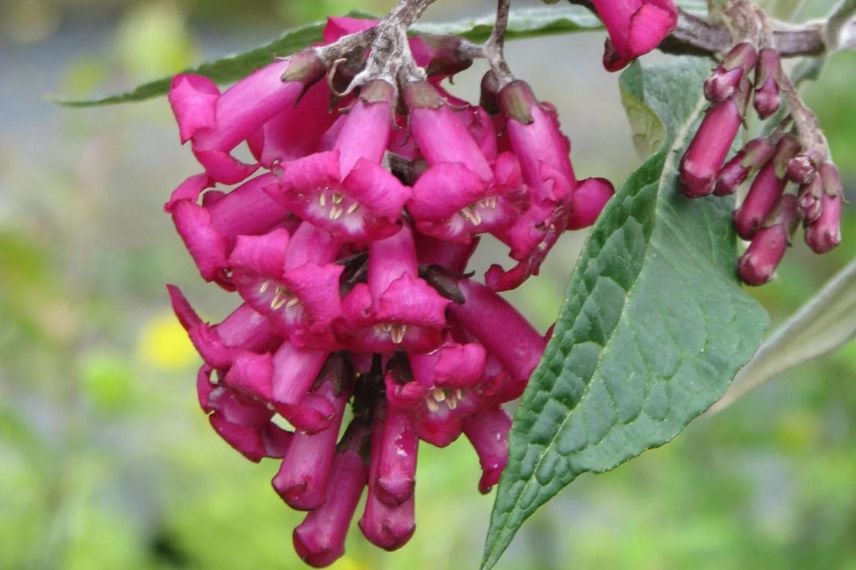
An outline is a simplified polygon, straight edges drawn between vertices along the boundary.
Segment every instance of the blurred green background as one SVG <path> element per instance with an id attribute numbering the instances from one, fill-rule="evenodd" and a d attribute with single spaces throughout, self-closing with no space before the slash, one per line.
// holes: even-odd
<path id="1" fill-rule="evenodd" d="M 0 569 L 201 568 L 301 568 L 291 546 L 291 530 L 302 518 L 282 504 L 269 485 L 276 463 L 249 464 L 214 435 L 196 404 L 194 382 L 197 358 L 169 310 L 163 283 L 179 283 L 212 321 L 223 317 L 235 302 L 200 281 L 161 207 L 173 186 L 195 170 L 189 151 L 182 149 L 165 100 L 98 110 L 66 110 L 46 101 L 47 92 L 86 97 L 173 72 L 193 62 L 248 48 L 272 38 L 287 26 L 354 9 L 384 11 L 391 0 L 216 0 L 131 2 L 124 0 L 1 0 L 0 11 Z M 582 477 L 529 521 L 499 566 L 504 569 L 627 568 L 856 568 L 856 346 L 852 343 L 831 356 L 802 367 L 747 396 L 722 414 L 699 420 L 673 442 L 605 475 Z M 512 68 L 559 107 L 581 177 L 600 175 L 619 183 L 638 165 L 613 77 L 599 67 L 602 33 L 518 42 L 508 47 Z M 370 546 L 354 527 L 339 569 L 476 568 L 493 499 L 477 494 L 478 461 L 465 441 L 440 451 L 424 445 L 418 474 L 417 533 L 404 549 L 390 555 Z M 820 82 L 806 89 L 840 165 L 851 202 L 856 201 L 856 53 L 834 56 Z M 843 247 L 823 257 L 811 255 L 800 240 L 791 250 L 775 284 L 754 291 L 779 323 L 856 253 L 856 214 L 851 206 L 846 214 Z M 515 302 L 544 331 L 553 319 L 584 235 L 565 237 L 542 275 L 514 295 Z M 488 13 L 493 0 L 441 1 L 427 15 L 434 20 Z M 831 1 L 774 3 L 779 14 L 805 18 L 824 13 Z M 458 78 L 456 93 L 475 99 L 479 71 Z M 493 246 L 475 264 L 482 269 L 503 250 Z"/>

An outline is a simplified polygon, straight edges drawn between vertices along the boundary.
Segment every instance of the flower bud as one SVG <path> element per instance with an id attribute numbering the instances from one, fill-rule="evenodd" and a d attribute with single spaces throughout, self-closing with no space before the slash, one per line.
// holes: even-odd
<path id="1" fill-rule="evenodd" d="M 819 173 L 823 183 L 822 206 L 822 211 L 818 218 L 807 226 L 805 233 L 805 242 L 817 253 L 825 253 L 836 247 L 841 242 L 841 234 L 840 223 L 843 198 L 841 181 L 839 171 L 832 162 L 826 162 L 821 165 Z"/>
<path id="2" fill-rule="evenodd" d="M 742 87 L 734 96 L 712 106 L 707 111 L 681 162 L 680 178 L 684 194 L 691 198 L 707 196 L 713 192 L 715 179 L 722 167 L 729 150 L 742 124 L 743 101 L 747 95 Z"/>
<path id="3" fill-rule="evenodd" d="M 799 143 L 794 137 L 786 136 L 778 144 L 775 156 L 763 166 L 755 178 L 745 199 L 736 212 L 734 217 L 736 230 L 739 236 L 748 240 L 753 238 L 775 206 L 787 183 L 785 176 L 787 163 L 799 149 Z"/>
<path id="4" fill-rule="evenodd" d="M 760 230 L 755 235 L 746 251 L 738 261 L 738 273 L 743 282 L 749 285 L 758 286 L 769 282 L 784 255 L 786 250 L 790 243 L 790 238 L 797 226 L 799 219 L 796 206 L 796 199 L 790 194 L 781 197 L 773 212 Z"/>
<path id="5" fill-rule="evenodd" d="M 734 95 L 744 78 L 754 67 L 758 57 L 756 49 L 748 42 L 741 42 L 734 47 L 723 59 L 704 83 L 704 95 L 711 103 L 719 103 Z"/>
<path id="6" fill-rule="evenodd" d="M 294 547 L 301 559 L 315 567 L 324 567 L 330 565 L 344 554 L 345 539 L 350 523 L 368 479 L 368 461 L 364 456 L 365 450 L 368 446 L 370 431 L 367 425 L 361 420 L 354 420 L 349 426 L 334 460 L 324 502 L 320 507 L 310 512 L 299 526 L 295 528 L 293 535 Z"/>
<path id="7" fill-rule="evenodd" d="M 822 177 L 818 176 L 814 176 L 810 182 L 801 185 L 798 195 L 798 210 L 800 215 L 807 225 L 814 223 L 821 215 L 823 208 L 823 198 L 824 194 Z"/>
<path id="8" fill-rule="evenodd" d="M 803 185 L 810 183 L 815 177 L 817 173 L 815 162 L 808 154 L 801 153 L 790 160 L 787 167 L 787 178 L 791 181 L 798 184 Z"/>
<path id="9" fill-rule="evenodd" d="M 759 138 L 749 142 L 731 159 L 726 163 L 717 176 L 714 194 L 720 196 L 732 194 L 747 178 L 751 172 L 760 167 L 770 160 L 775 152 L 775 146 L 767 138 Z"/>
<path id="10" fill-rule="evenodd" d="M 759 118 L 766 119 L 778 110 L 780 103 L 780 89 L 778 81 L 778 75 L 781 71 L 780 56 L 777 50 L 770 48 L 762 48 L 759 53 L 759 61 L 756 67 L 754 106 Z"/>

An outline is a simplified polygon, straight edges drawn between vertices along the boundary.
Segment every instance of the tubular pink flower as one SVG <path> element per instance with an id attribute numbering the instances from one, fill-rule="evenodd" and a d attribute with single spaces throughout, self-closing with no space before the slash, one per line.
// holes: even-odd
<path id="1" fill-rule="evenodd" d="M 394 506 L 390 506 L 381 501 L 376 492 L 376 483 L 381 465 L 381 453 L 385 432 L 385 412 L 382 405 L 378 405 L 375 414 L 371 440 L 371 458 L 368 491 L 364 512 L 358 524 L 365 537 L 375 545 L 389 551 L 395 550 L 406 544 L 415 531 L 414 503 L 415 493 L 411 493 L 410 497 L 400 504 Z"/>
<path id="2" fill-rule="evenodd" d="M 573 197 L 573 204 L 565 225 L 568 230 L 578 230 L 593 225 L 597 220 L 607 202 L 611 199 L 615 192 L 614 188 L 608 180 L 601 178 L 590 178 L 582 181 L 575 191 Z"/>
<path id="3" fill-rule="evenodd" d="M 175 76 L 169 94 L 169 101 L 178 122 L 182 141 L 191 140 L 194 155 L 205 168 L 207 174 L 219 182 L 231 184 L 241 181 L 252 173 L 258 166 L 241 163 L 229 154 L 240 143 L 246 140 L 266 122 L 283 109 L 292 106 L 307 87 L 323 77 L 326 69 L 311 49 L 285 60 L 272 63 L 256 71 L 221 94 L 211 81 L 201 76 L 182 74 Z"/>
<path id="4" fill-rule="evenodd" d="M 464 424 L 464 433 L 473 446 L 479 458 L 479 462 L 483 473 L 478 485 L 479 491 L 483 494 L 489 493 L 493 486 L 498 483 L 501 474 L 507 462 L 508 454 L 508 435 L 511 425 L 511 418 L 501 408 L 497 407 L 480 413 L 466 420 Z"/>
<path id="5" fill-rule="evenodd" d="M 313 510 L 322 506 L 325 502 L 336 446 L 345 406 L 350 395 L 351 373 L 348 366 L 341 355 L 333 355 L 318 378 L 319 386 L 313 390 L 313 394 L 329 402 L 333 410 L 333 419 L 327 427 L 313 434 L 297 430 L 277 474 L 272 481 L 273 487 L 288 505 L 297 510 Z"/>
<path id="6" fill-rule="evenodd" d="M 419 277 L 412 233 L 406 225 L 394 236 L 373 242 L 369 245 L 368 284 L 358 284 L 343 300 L 343 320 L 336 325 L 336 336 L 343 345 L 353 350 L 379 353 L 400 350 L 423 352 L 435 348 L 442 340 L 441 330 L 445 325 L 444 309 L 451 302 L 441 296 Z"/>
<path id="7" fill-rule="evenodd" d="M 512 150 L 520 162 L 523 179 L 530 189 L 532 203 L 554 205 L 561 202 L 572 193 L 577 184 L 569 154 L 571 150 L 569 140 L 561 133 L 557 117 L 554 111 L 540 103 L 534 95 L 530 86 L 525 82 L 517 80 L 504 87 L 498 94 L 499 105 L 507 118 L 506 133 Z"/>
<path id="8" fill-rule="evenodd" d="M 285 107 L 264 124 L 248 141 L 253 154 L 262 166 L 269 169 L 286 162 L 307 156 L 318 149 L 323 135 L 332 125 L 337 115 L 329 110 L 331 92 L 326 82 L 320 82 L 307 90 L 300 98 L 298 104 Z"/>
<path id="9" fill-rule="evenodd" d="M 331 350 L 339 348 L 329 331 L 332 322 L 340 317 L 342 312 L 339 294 L 339 279 L 344 267 L 333 262 L 339 248 L 338 242 L 327 232 L 304 221 L 290 240 L 287 231 L 279 229 L 259 237 L 240 236 L 229 260 L 233 273 L 232 280 L 241 296 L 258 311 L 268 317 L 275 328 L 290 339 L 296 346 Z"/>
<path id="10" fill-rule="evenodd" d="M 413 188 L 413 196 L 408 203 L 408 210 L 416 222 L 416 226 L 422 233 L 439 238 L 464 243 L 469 243 L 474 235 L 503 230 L 513 221 L 516 211 L 502 194 L 503 188 L 498 185 L 489 185 L 471 170 L 461 163 L 440 163 L 432 167 L 419 178 Z"/>
<path id="11" fill-rule="evenodd" d="M 222 385 L 212 385 L 211 380 L 212 369 L 206 365 L 202 365 L 197 376 L 197 389 L 201 407 L 209 416 L 209 421 L 217 433 L 232 447 L 253 462 L 259 462 L 262 458 L 281 456 L 288 447 L 291 435 L 269 422 L 273 414 L 263 403 L 242 395 Z"/>
<path id="12" fill-rule="evenodd" d="M 700 125 L 681 162 L 680 177 L 684 194 L 688 197 L 695 198 L 706 196 L 713 192 L 716 176 L 722 167 L 729 150 L 742 124 L 742 106 L 738 100 L 745 97 L 745 90 L 741 89 L 735 96 L 712 106 L 708 109 Z"/>
<path id="13" fill-rule="evenodd" d="M 192 343 L 207 365 L 219 370 L 227 370 L 242 349 L 257 352 L 265 352 L 275 347 L 278 342 L 265 318 L 247 305 L 241 305 L 220 324 L 212 326 L 202 321 L 190 305 L 177 286 L 167 285 L 173 309 L 179 321 L 188 333 Z"/>
<path id="14" fill-rule="evenodd" d="M 542 355 L 546 344 L 544 340 L 524 317 L 496 293 L 485 286 L 469 280 L 463 280 L 458 284 L 466 300 L 464 304 L 451 304 L 449 310 L 456 320 L 469 330 L 482 345 L 502 363 L 503 367 L 509 371 L 515 384 L 519 386 L 521 392 Z"/>
<path id="15" fill-rule="evenodd" d="M 265 189 L 276 182 L 274 175 L 266 174 L 252 179 L 228 194 L 222 195 L 207 193 L 203 196 L 203 205 L 197 203 L 199 194 L 212 183 L 206 175 L 197 175 L 189 178 L 176 188 L 165 207 L 166 211 L 171 214 L 177 230 L 205 280 L 216 281 L 226 288 L 231 288 L 231 284 L 225 273 L 228 264 L 227 259 L 238 235 L 254 235 L 268 230 L 275 225 L 285 222 L 289 215 L 288 211 L 269 197 Z M 210 195 L 219 197 L 214 200 L 205 200 Z"/>
<path id="16" fill-rule="evenodd" d="M 808 224 L 805 233 L 806 243 L 817 253 L 825 253 L 836 247 L 841 242 L 841 231 L 840 227 L 841 211 L 843 199 L 841 182 L 838 170 L 833 163 L 827 162 L 820 165 L 819 172 L 823 185 L 823 193 L 821 199 L 821 212 L 816 220 Z"/>
<path id="17" fill-rule="evenodd" d="M 748 240 L 753 238 L 775 206 L 787 184 L 786 172 L 787 163 L 799 148 L 799 143 L 792 137 L 786 136 L 778 144 L 775 156 L 764 165 L 755 178 L 745 199 L 735 213 L 734 217 L 735 229 L 740 237 Z"/>
<path id="18" fill-rule="evenodd" d="M 367 483 L 369 470 L 367 461 L 362 454 L 367 445 L 370 434 L 369 427 L 357 419 L 349 426 L 340 448 L 333 461 L 330 480 L 327 488 L 326 499 L 320 507 L 310 512 L 299 526 L 294 530 L 293 539 L 295 549 L 302 560 L 315 567 L 324 567 L 330 565 L 344 554 L 344 545 L 347 532 L 363 490 Z"/>
<path id="19" fill-rule="evenodd" d="M 653 50 L 670 34 L 677 24 L 677 10 L 673 0 L 593 0 L 594 8 L 604 24 L 609 34 L 603 58 L 604 67 L 610 71 L 620 70 L 632 60 Z"/>
<path id="20" fill-rule="evenodd" d="M 280 178 L 280 186 L 272 192 L 281 202 L 307 220 L 344 240 L 363 242 L 384 238 L 398 231 L 402 208 L 410 196 L 410 190 L 379 164 L 389 141 L 392 119 L 393 87 L 386 82 L 378 80 L 363 88 L 359 99 L 341 125 L 332 151 L 318 153 L 286 164 Z"/>
<path id="21" fill-rule="evenodd" d="M 448 105 L 446 100 L 438 89 L 427 82 L 417 82 L 407 85 L 402 92 L 402 96 L 409 113 L 410 132 L 427 162 L 431 165 L 446 163 L 461 163 L 476 175 L 487 183 L 492 182 L 493 174 L 487 161 L 478 145 L 454 111 Z"/>
<path id="22" fill-rule="evenodd" d="M 284 342 L 273 356 L 272 402 L 277 411 L 298 429 L 311 433 L 315 433 L 329 426 L 335 415 L 334 407 L 325 399 L 309 394 L 310 389 L 315 382 L 329 354 L 325 351 L 299 349 L 288 342 Z"/>
<path id="23" fill-rule="evenodd" d="M 745 284 L 756 286 L 765 284 L 771 280 L 790 243 L 790 237 L 795 229 L 799 220 L 794 196 L 787 194 L 780 197 L 775 210 L 765 224 L 754 236 L 748 248 L 738 261 L 738 274 Z"/>
<path id="24" fill-rule="evenodd" d="M 379 448 L 372 453 L 379 453 L 378 466 L 372 488 L 375 497 L 384 504 L 393 507 L 401 504 L 412 497 L 414 491 L 418 448 L 418 439 L 410 417 L 404 412 L 393 407 L 388 407 L 384 420 L 383 433 Z"/>
<path id="25" fill-rule="evenodd" d="M 476 343 L 459 344 L 448 339 L 442 347 L 427 354 L 411 354 L 409 358 L 413 374 L 413 381 L 402 384 L 394 381 L 387 373 L 386 384 L 386 393 L 391 408 L 404 410 L 412 420 L 420 438 L 438 447 L 444 447 L 450 444 L 462 433 L 464 420 L 484 408 L 486 403 L 478 390 L 478 384 L 483 378 L 486 356 L 484 347 Z"/>

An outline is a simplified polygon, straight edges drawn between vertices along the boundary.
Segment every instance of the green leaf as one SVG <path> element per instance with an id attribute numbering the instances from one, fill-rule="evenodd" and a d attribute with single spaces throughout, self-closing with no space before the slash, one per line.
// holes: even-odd
<path id="1" fill-rule="evenodd" d="M 232 82 L 269 63 L 276 57 L 287 56 L 321 40 L 324 22 L 317 22 L 289 30 L 277 39 L 265 45 L 246 52 L 205 63 L 183 71 L 185 73 L 194 73 L 206 76 L 218 83 L 227 83 Z M 66 106 L 85 107 L 140 101 L 168 93 L 172 77 L 170 76 L 143 84 L 128 92 L 92 100 L 72 100 L 57 98 L 56 102 Z"/>
<path id="2" fill-rule="evenodd" d="M 633 173 L 601 215 L 580 257 L 553 335 L 516 412 L 510 436 L 510 457 L 497 492 L 482 567 L 492 568 L 526 518 L 583 472 L 606 472 L 649 449 L 666 443 L 721 396 L 738 370 L 755 353 L 768 320 L 765 311 L 741 289 L 735 277 L 736 242 L 731 222 L 733 199 L 713 197 L 690 201 L 679 192 L 678 163 L 704 108 L 701 85 L 710 68 L 706 59 L 678 58 L 663 66 L 632 66 L 620 78 L 625 101 L 632 101 L 632 108 L 647 107 L 660 121 L 666 139 L 658 152 Z"/>
<path id="3" fill-rule="evenodd" d="M 204 75 L 219 83 L 233 82 L 268 63 L 275 57 L 287 56 L 321 40 L 324 22 L 315 22 L 286 32 L 274 41 L 248 52 L 212 61 L 183 71 Z M 537 6 L 511 11 L 507 33 L 509 40 L 600 29 L 601 23 L 588 9 L 581 6 L 564 4 L 559 6 Z M 495 16 L 491 14 L 483 17 L 465 19 L 455 22 L 438 24 L 428 23 L 418 23 L 410 29 L 418 34 L 460 35 L 474 41 L 484 41 L 489 37 Z M 67 106 L 84 107 L 139 101 L 168 93 L 171 76 L 146 83 L 128 92 L 92 100 L 75 100 L 55 98 L 56 102 Z M 694 13 L 703 14 L 706 8 L 703 0 L 684 0 L 678 3 L 684 9 Z M 363 12 L 353 12 L 348 16 L 370 18 L 374 16 Z"/>

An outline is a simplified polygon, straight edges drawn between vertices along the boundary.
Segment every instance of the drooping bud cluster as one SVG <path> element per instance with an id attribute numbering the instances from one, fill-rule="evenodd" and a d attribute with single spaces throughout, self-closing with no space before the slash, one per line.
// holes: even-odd
<path id="1" fill-rule="evenodd" d="M 482 97 L 493 101 L 489 111 L 451 96 L 439 85 L 445 74 L 467 66 L 454 58 L 454 41 L 410 39 L 416 62 L 429 71 L 428 79 L 395 86 L 383 79 L 369 80 L 353 95 L 332 97 L 324 65 L 312 49 L 262 68 L 222 93 L 204 76 L 178 75 L 169 94 L 183 142 L 188 140 L 204 171 L 180 184 L 165 207 L 203 277 L 240 296 L 240 305 L 218 325 L 202 321 L 176 286 L 169 287 L 174 310 L 203 359 L 197 383 L 200 403 L 220 437 L 253 462 L 268 457 L 282 460 L 272 486 L 289 506 L 309 513 L 293 535 L 296 550 L 309 565 L 326 566 L 342 555 L 347 531 L 363 491 L 367 496 L 359 527 L 371 542 L 390 551 L 405 544 L 414 531 L 415 477 L 419 442 L 444 447 L 463 434 L 471 441 L 484 473 L 477 487 L 486 494 L 496 483 L 506 461 L 510 419 L 500 405 L 520 396 L 543 351 L 546 339 L 495 291 L 516 287 L 534 274 L 562 231 L 591 225 L 614 191 L 604 179 L 577 182 L 569 159 L 570 143 L 561 133 L 554 108 L 539 102 L 528 85 L 518 80 Z M 465 275 L 467 262 L 485 233 L 509 245 L 515 265 L 508 271 L 495 264 L 481 284 Z M 359 20 L 335 19 L 324 33 L 328 42 L 372 24 Z M 254 162 L 240 162 L 232 153 L 239 144 L 246 143 Z"/>
<path id="2" fill-rule="evenodd" d="M 749 42 L 742 42 L 730 50 L 704 83 L 704 95 L 711 103 L 681 162 L 680 177 L 684 194 L 691 198 L 730 195 L 747 180 L 752 179 L 748 193 L 734 216 L 735 230 L 740 237 L 752 242 L 738 263 L 738 275 L 748 285 L 761 285 L 771 280 L 801 219 L 804 225 L 806 242 L 815 252 L 825 253 L 840 243 L 841 184 L 837 169 L 827 156 L 817 150 L 804 148 L 798 132 L 784 133 L 790 118 L 782 122 L 772 135 L 751 140 L 726 162 L 726 158 L 744 122 L 750 101 L 761 121 L 771 117 L 780 107 L 780 76 L 783 72 L 778 52 L 770 48 L 757 49 Z M 789 181 L 799 188 L 793 192 L 788 190 Z"/>
<path id="3" fill-rule="evenodd" d="M 606 41 L 603 62 L 605 68 L 610 71 L 620 70 L 635 59 L 655 49 L 676 27 L 678 16 L 677 8 L 673 0 L 592 0 L 593 7 L 607 29 L 609 37 Z"/>

